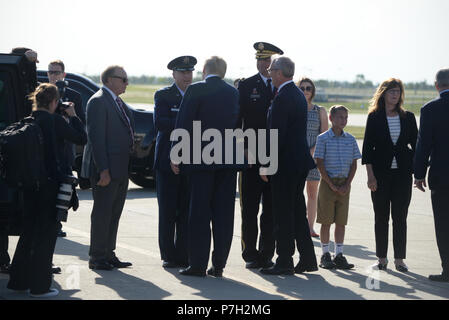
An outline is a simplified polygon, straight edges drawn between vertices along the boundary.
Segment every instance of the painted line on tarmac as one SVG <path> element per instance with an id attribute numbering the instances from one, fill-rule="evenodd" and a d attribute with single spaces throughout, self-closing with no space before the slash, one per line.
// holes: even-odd
<path id="1" fill-rule="evenodd" d="M 224 278 L 244 284 L 248 286 L 269 294 L 275 296 L 280 296 L 288 300 L 296 300 L 299 298 L 278 292 L 267 287 L 248 282 L 240 278 L 233 276 L 227 276 L 227 274 Z M 153 258 L 159 259 L 160 258 L 159 254 L 153 252 L 148 250 L 143 249 L 133 246 L 121 243 L 117 243 L 116 246 L 120 248 L 124 249 Z M 90 233 L 69 227 L 64 225 L 64 230 L 76 235 L 86 238 L 90 239 Z"/>

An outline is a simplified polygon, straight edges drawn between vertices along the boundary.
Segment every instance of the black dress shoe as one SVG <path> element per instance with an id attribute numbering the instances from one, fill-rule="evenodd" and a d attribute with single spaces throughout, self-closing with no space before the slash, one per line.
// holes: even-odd
<path id="1" fill-rule="evenodd" d="M 178 267 L 183 268 L 187 268 L 189 267 L 189 263 L 187 262 L 179 262 L 177 263 Z"/>
<path id="2" fill-rule="evenodd" d="M 265 261 L 260 261 L 259 263 L 259 267 L 262 268 L 266 269 L 271 267 L 274 266 L 274 262 L 273 262 L 270 260 L 263 260 Z"/>
<path id="3" fill-rule="evenodd" d="M 113 267 L 118 268 L 125 268 L 133 265 L 129 262 L 123 262 L 121 261 L 116 257 L 113 258 L 108 261 L 109 265 L 110 263 Z"/>
<path id="4" fill-rule="evenodd" d="M 294 269 L 292 266 L 291 268 L 287 267 L 281 267 L 275 264 L 273 264 L 275 265 L 269 268 L 264 268 L 259 271 L 263 274 L 270 275 L 293 275 L 294 273 Z"/>
<path id="5" fill-rule="evenodd" d="M 204 277 L 206 276 L 206 272 L 201 270 L 195 269 L 190 266 L 189 267 L 179 270 L 179 272 L 181 275 L 194 276 L 200 277 Z"/>
<path id="6" fill-rule="evenodd" d="M 437 282 L 449 282 L 449 276 L 441 274 L 439 275 L 429 275 L 429 280 Z"/>
<path id="7" fill-rule="evenodd" d="M 7 274 L 9 274 L 10 270 L 10 264 L 3 264 L 1 265 L 0 266 L 0 273 Z"/>
<path id="8" fill-rule="evenodd" d="M 62 271 L 60 267 L 58 267 L 52 266 L 52 274 L 61 274 Z"/>
<path id="9" fill-rule="evenodd" d="M 223 273 L 223 269 L 219 269 L 214 267 L 212 267 L 208 269 L 207 272 L 208 275 L 216 277 L 222 277 Z"/>
<path id="10" fill-rule="evenodd" d="M 59 230 L 57 236 L 58 237 L 66 237 L 67 236 L 66 232 L 65 232 L 61 230 Z"/>
<path id="11" fill-rule="evenodd" d="M 318 271 L 318 267 L 316 264 L 312 265 L 306 265 L 308 264 L 301 262 L 303 261 L 299 261 L 297 265 L 295 266 L 294 270 L 296 274 L 301 274 L 305 272 L 311 272 Z"/>
<path id="12" fill-rule="evenodd" d="M 164 268 L 176 268 L 180 267 L 177 263 L 170 261 L 165 261 L 164 259 L 162 266 Z"/>
<path id="13" fill-rule="evenodd" d="M 248 263 L 247 261 L 245 267 L 248 269 L 256 269 L 261 268 L 261 267 L 258 261 L 249 261 Z"/>
<path id="14" fill-rule="evenodd" d="M 400 272 L 407 273 L 408 271 L 408 267 L 404 264 L 396 264 L 395 266 L 396 270 Z"/>
<path id="15" fill-rule="evenodd" d="M 111 270 L 115 267 L 113 265 L 105 261 L 89 261 L 89 269 L 96 270 Z"/>

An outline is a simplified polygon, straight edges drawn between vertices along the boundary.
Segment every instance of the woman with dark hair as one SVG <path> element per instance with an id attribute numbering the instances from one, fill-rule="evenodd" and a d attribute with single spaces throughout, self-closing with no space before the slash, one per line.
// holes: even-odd
<path id="1" fill-rule="evenodd" d="M 325 108 L 312 103 L 315 96 L 316 88 L 314 82 L 308 78 L 301 78 L 297 84 L 297 85 L 303 92 L 306 98 L 308 104 L 307 133 L 307 139 L 311 154 L 313 156 L 318 135 L 328 130 L 328 117 Z M 319 237 L 319 235 L 313 230 L 317 212 L 317 199 L 318 187 L 320 179 L 320 174 L 317 168 L 313 168 L 309 173 L 306 180 L 307 200 L 307 217 L 308 219 L 310 232 L 312 237 Z"/>
<path id="2" fill-rule="evenodd" d="M 387 257 L 390 210 L 393 223 L 393 240 L 395 264 L 396 269 L 401 272 L 407 272 L 408 268 L 403 261 L 406 256 L 407 218 L 409 205 L 411 200 L 412 186 L 413 160 L 418 133 L 416 121 L 414 114 L 405 110 L 402 106 L 404 102 L 404 87 L 400 79 L 390 78 L 382 83 L 377 89 L 372 100 L 366 125 L 363 148 L 362 164 L 366 165 L 368 180 L 368 187 L 371 191 L 371 194 L 375 216 L 376 255 L 378 259 L 377 267 L 381 270 L 385 270 L 388 262 Z"/>
<path id="3" fill-rule="evenodd" d="M 47 174 L 47 180 L 37 188 L 23 188 L 24 217 L 23 222 L 23 230 L 18 242 L 10 270 L 10 277 L 8 288 L 17 291 L 29 291 L 31 296 L 42 298 L 51 297 L 58 294 L 58 290 L 50 288 L 52 281 L 52 257 L 54 252 L 57 234 L 56 199 L 60 182 L 63 176 L 58 157 L 59 147 L 56 141 L 56 136 L 61 136 L 74 143 L 81 144 L 85 143 L 87 138 L 81 122 L 76 116 L 73 104 L 69 104 L 66 112 L 70 118 L 70 125 L 59 115 L 53 114 L 58 106 L 59 95 L 57 86 L 43 82 L 32 94 L 30 99 L 33 104 L 32 116 L 42 132 L 45 170 Z"/>

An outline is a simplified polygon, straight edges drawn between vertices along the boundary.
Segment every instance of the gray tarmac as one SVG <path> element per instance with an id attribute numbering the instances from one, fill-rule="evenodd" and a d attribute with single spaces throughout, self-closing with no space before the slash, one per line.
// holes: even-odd
<path id="1" fill-rule="evenodd" d="M 288 300 L 307 299 L 370 300 L 395 300 L 399 299 L 414 300 L 444 300 L 449 298 L 449 283 L 435 283 L 428 280 L 428 275 L 441 273 L 441 264 L 436 243 L 429 191 L 422 193 L 414 188 L 408 219 L 407 264 L 410 270 L 407 274 L 394 270 L 391 226 L 390 228 L 389 267 L 387 271 L 380 271 L 370 266 L 376 263 L 374 233 L 374 220 L 370 193 L 366 185 L 366 172 L 359 162 L 357 173 L 352 185 L 349 218 L 346 234 L 344 253 L 350 263 L 356 264 L 351 271 L 325 270 L 293 276 L 268 276 L 246 268 L 241 256 L 240 206 L 238 196 L 235 203 L 235 221 L 232 247 L 223 278 L 198 278 L 179 275 L 177 269 L 162 269 L 158 244 L 158 208 L 155 190 L 141 189 L 130 182 L 128 194 L 119 229 L 116 253 L 121 260 L 133 262 L 133 267 L 108 271 L 93 271 L 88 269 L 90 229 L 90 214 L 93 202 L 90 190 L 79 191 L 80 207 L 77 212 L 70 212 L 68 221 L 63 228 L 68 237 L 58 239 L 53 262 L 62 268 L 62 273 L 54 276 L 54 285 L 60 292 L 55 300 L 120 300 L 124 299 L 141 300 Z M 27 294 L 12 292 L 6 288 L 8 275 L 0 274 L 0 299 L 15 300 L 30 299 Z M 13 256 L 18 237 L 10 237 L 9 254 Z M 314 239 L 315 253 L 320 259 L 321 251 L 319 240 Z M 314 227 L 319 232 L 319 224 Z M 295 263 L 299 260 L 295 254 Z"/>

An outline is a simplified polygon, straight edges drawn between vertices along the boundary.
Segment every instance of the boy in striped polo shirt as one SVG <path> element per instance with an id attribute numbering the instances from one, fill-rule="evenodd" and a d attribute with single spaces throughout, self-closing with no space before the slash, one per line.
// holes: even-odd
<path id="1" fill-rule="evenodd" d="M 350 269 L 354 267 L 354 264 L 349 264 L 343 254 L 343 248 L 345 229 L 348 218 L 350 186 L 355 174 L 357 167 L 357 161 L 361 156 L 356 140 L 351 134 L 343 131 L 347 123 L 348 113 L 348 109 L 341 105 L 337 105 L 330 108 L 329 118 L 333 126 L 327 131 L 318 136 L 314 155 L 321 178 L 318 195 L 317 219 L 317 223 L 321 224 L 320 238 L 323 253 L 321 260 L 320 267 L 327 269 Z M 335 222 L 335 255 L 333 261 L 329 252 L 330 232 L 330 227 Z"/>

